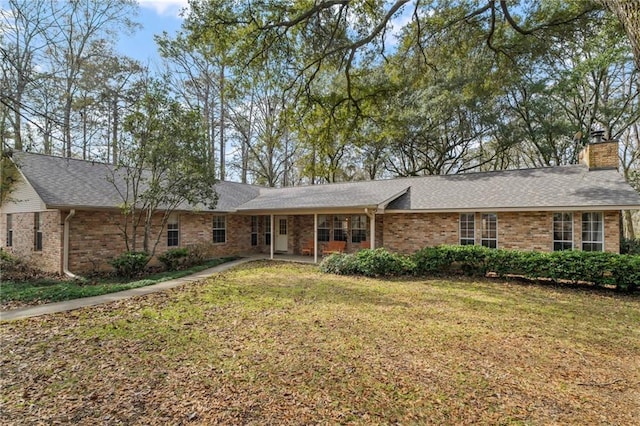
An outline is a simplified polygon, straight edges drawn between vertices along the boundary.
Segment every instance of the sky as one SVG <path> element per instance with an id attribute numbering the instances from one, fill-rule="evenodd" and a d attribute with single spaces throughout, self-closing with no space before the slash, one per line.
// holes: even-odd
<path id="1" fill-rule="evenodd" d="M 160 61 L 153 35 L 160 34 L 165 31 L 170 35 L 174 35 L 179 29 L 183 19 L 179 15 L 181 10 L 187 6 L 187 0 L 138 0 L 139 6 L 139 14 L 135 20 L 141 24 L 142 28 L 138 30 L 132 35 L 122 35 L 117 46 L 119 52 L 140 61 L 144 65 L 148 65 L 152 68 L 159 65 Z"/>

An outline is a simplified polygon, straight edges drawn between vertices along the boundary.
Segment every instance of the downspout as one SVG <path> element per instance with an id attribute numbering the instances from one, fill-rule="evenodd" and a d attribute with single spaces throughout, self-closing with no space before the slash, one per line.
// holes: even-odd
<path id="1" fill-rule="evenodd" d="M 69 213 L 66 217 L 64 222 L 63 249 L 63 270 L 64 274 L 71 278 L 81 278 L 69 271 L 68 267 L 69 265 L 69 234 L 70 220 L 74 217 L 75 213 L 75 209 L 71 209 Z"/>
<path id="2" fill-rule="evenodd" d="M 369 208 L 365 208 L 364 210 L 365 214 L 369 217 L 370 221 L 370 236 L 371 242 L 370 247 L 372 250 L 376 248 L 375 245 L 375 217 L 376 209 L 370 210 Z"/>

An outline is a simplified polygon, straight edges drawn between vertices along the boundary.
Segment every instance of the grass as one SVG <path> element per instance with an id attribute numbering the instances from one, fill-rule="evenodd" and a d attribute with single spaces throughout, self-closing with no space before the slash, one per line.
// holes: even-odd
<path id="1" fill-rule="evenodd" d="M 120 277 L 110 277 L 91 279 L 71 279 L 67 280 L 51 279 L 42 279 L 26 282 L 4 281 L 0 287 L 0 305 L 23 305 L 61 301 L 106 294 L 146 286 L 192 274 L 234 259 L 235 258 L 219 258 L 210 260 L 203 264 L 182 270 L 157 273 L 149 275 L 142 279 L 128 279 Z"/>
<path id="2" fill-rule="evenodd" d="M 149 296 L 67 313 L 0 324 L 1 337 L 0 370 L 0 422 L 11 424 L 52 423 L 97 424 L 430 424 L 633 424 L 640 416 L 640 297 L 482 280 L 384 280 L 323 275 L 314 266 L 256 261 L 203 281 Z"/>

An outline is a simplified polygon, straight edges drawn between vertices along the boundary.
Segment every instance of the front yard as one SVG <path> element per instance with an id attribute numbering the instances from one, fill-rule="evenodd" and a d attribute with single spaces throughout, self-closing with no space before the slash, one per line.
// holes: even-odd
<path id="1" fill-rule="evenodd" d="M 0 424 L 315 424 L 634 424 L 640 416 L 640 296 L 485 281 L 409 280 L 382 280 L 321 275 L 313 265 L 254 262 L 202 282 L 153 295 L 67 313 L 1 324 L 0 381 Z"/>

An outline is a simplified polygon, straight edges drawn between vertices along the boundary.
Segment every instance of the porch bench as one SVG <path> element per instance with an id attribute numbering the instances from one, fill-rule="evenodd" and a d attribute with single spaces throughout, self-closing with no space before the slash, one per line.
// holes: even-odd
<path id="1" fill-rule="evenodd" d="M 342 254 L 346 248 L 346 242 L 344 241 L 329 241 L 322 249 L 322 256 L 329 254 L 338 253 Z"/>

